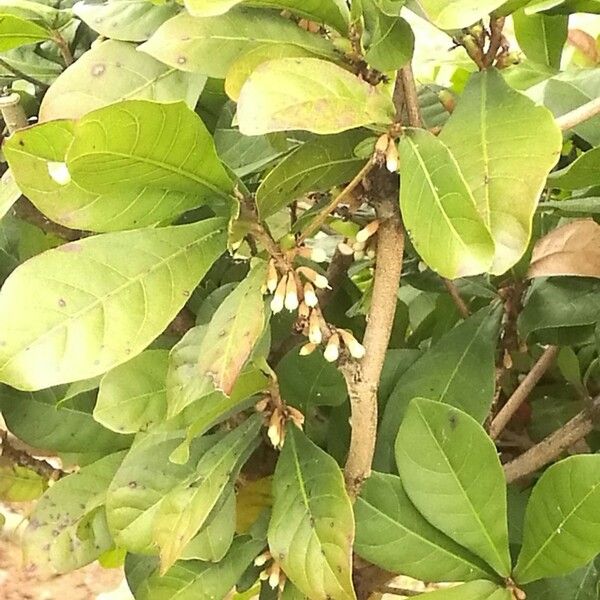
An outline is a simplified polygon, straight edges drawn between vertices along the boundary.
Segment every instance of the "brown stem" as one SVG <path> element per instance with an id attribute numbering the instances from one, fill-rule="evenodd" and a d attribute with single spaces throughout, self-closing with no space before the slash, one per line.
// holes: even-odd
<path id="1" fill-rule="evenodd" d="M 8 439 L 8 432 L 0 429 L 0 441 L 2 450 L 1 455 L 7 459 L 13 464 L 31 469 L 39 475 L 48 480 L 56 480 L 66 474 L 62 470 L 54 468 L 51 464 L 44 460 L 35 458 L 23 450 L 16 448 Z"/>
<path id="2" fill-rule="evenodd" d="M 382 586 L 377 590 L 383 594 L 398 595 L 398 596 L 411 597 L 421 595 L 421 592 L 419 592 L 412 590 L 398 588 L 391 586 Z"/>
<path id="3" fill-rule="evenodd" d="M 331 299 L 335 290 L 353 261 L 353 257 L 343 254 L 337 249 L 328 267 L 326 274 L 327 279 L 329 283 L 329 288 L 321 289 L 317 290 L 317 294 L 321 309 L 325 308 Z"/>
<path id="4" fill-rule="evenodd" d="M 345 477 L 348 491 L 352 498 L 357 496 L 364 481 L 370 475 L 377 433 L 377 394 L 380 377 L 392 329 L 397 300 L 397 293 L 400 281 L 404 243 L 404 233 L 399 217 L 396 197 L 391 195 L 386 190 L 386 196 L 381 199 L 378 208 L 378 215 L 381 221 L 378 232 L 376 263 L 372 301 L 363 342 L 366 352 L 363 362 L 348 362 L 341 368 L 346 381 L 351 402 L 352 420 L 351 439 L 349 453 L 345 468 Z M 377 172 L 389 180 L 389 173 L 381 171 Z"/>
<path id="5" fill-rule="evenodd" d="M 404 105 L 406 109 L 408 125 L 411 127 L 419 128 L 423 126 L 420 111 L 418 96 L 414 77 L 411 65 L 409 64 L 400 70 L 399 74 L 402 84 Z"/>
<path id="6" fill-rule="evenodd" d="M 503 42 L 503 30 L 505 23 L 505 17 L 501 17 L 497 18 L 492 18 L 490 22 L 490 43 L 487 51 L 484 57 L 484 62 L 486 67 L 491 67 L 494 63 Z"/>
<path id="7" fill-rule="evenodd" d="M 369 172 L 373 169 L 374 165 L 373 161 L 369 160 L 347 186 L 322 209 L 305 228 L 298 240 L 298 245 L 301 245 L 308 238 L 318 231 L 327 220 L 329 216 L 354 190 L 363 180 Z"/>
<path id="8" fill-rule="evenodd" d="M 594 430 L 594 419 L 600 412 L 600 395 L 594 399 L 590 408 L 581 412 L 559 429 L 529 450 L 504 466 L 504 470 L 507 482 L 511 483 L 532 473 L 556 459 L 565 451 Z"/>
<path id="9" fill-rule="evenodd" d="M 546 372 L 554 362 L 559 351 L 558 346 L 549 346 L 544 352 L 512 395 L 493 420 L 491 425 L 489 434 L 492 439 L 496 439 L 503 430 Z"/>
<path id="10" fill-rule="evenodd" d="M 600 97 L 599 97 L 557 118 L 556 119 L 556 123 L 561 130 L 564 131 L 568 130 L 592 118 L 600 113 Z"/>
<path id="11" fill-rule="evenodd" d="M 48 84 L 37 79 L 27 74 L 16 67 L 12 65 L 7 61 L 1 58 L 0 59 L 0 65 L 13 74 L 18 78 L 29 82 L 45 90 L 49 88 Z"/>
<path id="12" fill-rule="evenodd" d="M 452 281 L 444 278 L 443 280 L 446 288 L 458 310 L 463 319 L 467 319 L 470 315 L 470 311 L 466 303 L 462 297 L 455 283 Z"/>
<path id="13" fill-rule="evenodd" d="M 67 67 L 71 65 L 74 61 L 74 59 L 68 43 L 66 39 L 62 35 L 59 31 L 55 30 L 52 39 L 58 47 L 62 57 Z"/>

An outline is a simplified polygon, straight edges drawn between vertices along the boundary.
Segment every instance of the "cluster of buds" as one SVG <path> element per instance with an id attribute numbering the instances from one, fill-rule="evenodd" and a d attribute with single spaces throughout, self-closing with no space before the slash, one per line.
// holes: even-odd
<path id="1" fill-rule="evenodd" d="M 304 423 L 304 415 L 298 410 L 291 406 L 285 405 L 281 402 L 274 405 L 270 396 L 265 396 L 255 404 L 255 408 L 258 412 L 265 413 L 265 420 L 268 425 L 267 434 L 274 448 L 281 449 L 285 441 L 286 423 L 291 422 L 302 430 Z"/>
<path id="2" fill-rule="evenodd" d="M 309 308 L 317 306 L 318 302 L 315 288 L 324 289 L 329 287 L 328 281 L 326 277 L 318 273 L 312 268 L 303 266 L 289 271 L 280 277 L 273 259 L 269 263 L 266 287 L 267 291 L 273 294 L 271 309 L 275 315 L 285 308 L 290 311 L 295 311 L 304 305 Z"/>
<path id="3" fill-rule="evenodd" d="M 338 250 L 343 254 L 347 256 L 353 256 L 356 261 L 360 260 L 366 257 L 371 259 L 375 258 L 375 249 L 374 236 L 378 230 L 381 221 L 376 219 L 370 222 L 357 233 L 354 240 L 346 239 L 338 244 Z"/>
<path id="4" fill-rule="evenodd" d="M 266 567 L 260 572 L 259 579 L 262 581 L 268 581 L 269 586 L 273 589 L 278 589 L 279 593 L 282 593 L 286 582 L 286 575 L 281 569 L 279 564 L 274 560 L 270 552 L 267 550 L 254 559 L 254 565 L 258 567 Z"/>
<path id="5" fill-rule="evenodd" d="M 365 354 L 365 347 L 356 339 L 352 333 L 344 329 L 336 328 L 331 328 L 331 333 L 326 343 L 324 353 L 324 358 L 329 362 L 336 362 L 339 358 L 341 345 L 343 345 L 351 356 L 356 359 L 362 359 Z M 317 344 L 313 341 L 309 341 L 309 343 L 304 345 L 300 350 L 300 355 L 305 356 L 311 354 L 321 342 Z"/>
<path id="6" fill-rule="evenodd" d="M 394 174 L 398 171 L 399 161 L 399 155 L 395 139 L 386 133 L 380 136 L 376 142 L 375 146 L 374 159 L 375 162 L 381 164 L 385 163 L 387 170 Z"/>

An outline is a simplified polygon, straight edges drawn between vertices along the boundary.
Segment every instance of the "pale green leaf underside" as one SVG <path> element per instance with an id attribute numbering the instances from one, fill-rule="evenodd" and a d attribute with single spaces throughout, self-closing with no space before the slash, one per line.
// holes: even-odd
<path id="1" fill-rule="evenodd" d="M 245 135 L 259 135 L 272 132 L 299 129 L 321 134 L 331 134 L 374 123 L 388 123 L 393 120 L 394 112 L 392 100 L 386 92 L 372 86 L 333 63 L 315 58 L 283 58 L 261 64 L 244 83 L 238 102 L 238 120 L 241 132 Z"/>
<path id="2" fill-rule="evenodd" d="M 316 600 L 348 600 L 355 597 L 351 579 L 351 554 L 354 526 L 354 521 L 350 501 L 345 490 L 342 474 L 335 460 L 316 446 L 294 426 L 290 425 L 287 430 L 286 440 L 276 468 L 272 486 L 274 498 L 273 509 L 268 535 L 270 551 L 277 558 L 288 577 L 307 596 Z"/>
<path id="3" fill-rule="evenodd" d="M 396 444 L 397 466 L 405 489 L 410 499 L 430 523 L 484 560 L 502 576 L 507 577 L 510 571 L 506 509 L 506 488 L 504 476 L 494 444 L 480 425 L 466 413 L 442 403 L 423 399 L 415 399 L 411 403 L 398 433 Z"/>
<path id="4" fill-rule="evenodd" d="M 600 184 L 600 148 L 593 148 L 580 156 L 571 164 L 565 168 L 553 173 L 549 177 L 549 181 L 552 186 L 567 190 L 575 190 Z"/>
<path id="5" fill-rule="evenodd" d="M 401 183 L 400 200 L 402 214 L 406 228 L 418 253 L 429 266 L 443 276 L 452 279 L 486 272 L 491 266 L 494 250 L 494 243 L 482 217 L 477 210 L 475 200 L 453 155 L 440 139 L 425 130 L 413 130 L 403 137 L 399 146 Z"/>
<path id="6" fill-rule="evenodd" d="M 478 559 L 430 524 L 417 510 L 406 495 L 399 476 L 373 473 L 363 486 L 361 493 L 355 505 L 356 531 L 355 550 L 359 556 L 393 573 L 401 573 L 424 581 L 465 581 L 489 577 L 489 573 Z"/>
<path id="7" fill-rule="evenodd" d="M 109 429 L 122 433 L 135 433 L 161 421 L 166 413 L 166 379 L 168 364 L 168 350 L 147 350 L 131 360 L 108 372 L 101 380 L 97 400 L 94 409 L 94 419 Z"/>
<path id="8" fill-rule="evenodd" d="M 408 4 L 414 6 L 434 24 L 441 29 L 451 30 L 458 29 L 469 26 L 481 19 L 506 2 L 506 0 L 447 0 L 443 1 L 437 0 L 413 0 Z"/>
<path id="9" fill-rule="evenodd" d="M 67 118 L 76 119 L 91 111 L 115 102 L 130 99 L 142 99 L 162 102 L 185 101 L 190 108 L 194 108 L 206 80 L 203 76 L 185 73 L 169 67 L 157 61 L 148 55 L 137 51 L 134 44 L 112 40 L 108 40 L 91 48 L 61 74 L 52 85 L 42 100 L 39 117 L 40 121 L 44 121 Z"/>
<path id="10" fill-rule="evenodd" d="M 194 288 L 223 250 L 225 244 L 224 221 L 216 218 L 188 225 L 158 229 L 146 229 L 101 235 L 70 243 L 40 254 L 18 267 L 9 277 L 0 291 L 0 320 L 2 327 L 0 338 L 0 380 L 20 389 L 33 390 L 96 376 L 128 360 L 140 352 L 163 331 L 185 303 Z"/>
<path id="11" fill-rule="evenodd" d="M 231 64 L 242 54 L 260 45 L 269 44 L 290 44 L 299 46 L 318 55 L 333 58 L 335 54 L 332 44 L 320 36 L 306 32 L 293 23 L 270 11 L 235 7 L 225 14 L 218 17 L 196 18 L 186 14 L 181 14 L 167 21 L 140 49 L 166 64 L 177 69 L 203 74 L 215 78 L 224 78 Z"/>
<path id="12" fill-rule="evenodd" d="M 163 433 L 151 432 L 139 434 L 134 445 L 128 452 L 108 488 L 106 503 L 107 519 L 110 530 L 117 546 L 127 548 L 129 552 L 140 554 L 158 554 L 158 549 L 153 539 L 154 522 L 161 502 L 170 490 L 194 477 L 196 465 L 201 457 L 216 443 L 217 436 L 197 437 L 190 446 L 190 459 L 187 464 L 177 464 L 168 460 L 171 454 L 184 438 L 183 432 Z"/>
<path id="13" fill-rule="evenodd" d="M 533 216 L 548 174 L 557 161 L 562 147 L 562 135 L 551 114 L 546 108 L 536 106 L 531 100 L 511 88 L 496 70 L 487 70 L 472 76 L 456 108 L 439 136 L 452 154 L 468 186 L 471 190 L 478 210 L 491 233 L 495 246 L 494 258 L 489 271 L 497 275 L 503 274 L 519 260 L 526 250 L 531 234 Z"/>
<path id="14" fill-rule="evenodd" d="M 568 458 L 550 467 L 542 476 L 533 491 L 526 512 L 523 544 L 515 570 L 515 579 L 522 584 L 538 579 L 563 575 L 585 565 L 600 552 L 600 455 L 582 455 Z"/>
<path id="15" fill-rule="evenodd" d="M 68 572 L 79 568 L 91 562 L 114 545 L 107 527 L 104 506 L 107 488 L 125 453 L 119 452 L 103 458 L 65 477 L 50 487 L 39 501 L 30 517 L 23 541 L 24 549 L 27 559 L 40 566 L 46 567 L 60 573 Z"/>
<path id="16" fill-rule="evenodd" d="M 179 559 L 187 545 L 216 512 L 221 509 L 228 496 L 233 493 L 233 486 L 238 473 L 246 460 L 258 444 L 258 434 L 262 425 L 262 415 L 255 415 L 236 428 L 211 448 L 198 462 L 193 479 L 170 490 L 161 502 L 154 525 L 154 540 L 160 549 L 161 569 L 163 573 Z"/>
<path id="17" fill-rule="evenodd" d="M 507 589 L 501 587 L 490 581 L 481 580 L 471 582 L 455 587 L 448 589 L 443 589 L 417 596 L 423 600 L 513 600 L 514 598 L 511 592 Z"/>
<path id="18" fill-rule="evenodd" d="M 354 154 L 354 149 L 365 137 L 365 133 L 350 131 L 335 136 L 318 138 L 302 145 L 278 163 L 263 180 L 256 193 L 256 200 L 261 218 L 266 218 L 276 213 L 290 202 L 311 191 L 327 191 L 335 186 L 351 180 L 365 163 L 364 159 L 357 158 Z"/>
<path id="19" fill-rule="evenodd" d="M 166 2 L 162 4 L 156 4 L 147 0 L 112 0 L 106 3 L 97 2 L 93 0 L 76 2 L 72 11 L 93 30 L 106 37 L 116 40 L 141 42 L 148 39 L 161 24 L 176 14 L 180 10 L 176 2 Z"/>

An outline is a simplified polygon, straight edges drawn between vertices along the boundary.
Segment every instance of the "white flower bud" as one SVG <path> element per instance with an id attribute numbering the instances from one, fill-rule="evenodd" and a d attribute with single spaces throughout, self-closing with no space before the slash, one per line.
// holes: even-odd
<path id="1" fill-rule="evenodd" d="M 285 308 L 289 311 L 293 311 L 297 309 L 299 305 L 299 301 L 298 299 L 296 281 L 293 273 L 289 273 L 287 280 L 286 288 L 285 303 Z"/>
<path id="2" fill-rule="evenodd" d="M 322 341 L 322 333 L 320 327 L 319 316 L 317 310 L 312 310 L 309 320 L 309 341 L 314 344 L 319 345 Z"/>
<path id="3" fill-rule="evenodd" d="M 398 150 L 396 144 L 391 138 L 386 152 L 386 167 L 389 172 L 394 173 L 398 172 L 399 161 L 399 157 Z"/>
<path id="4" fill-rule="evenodd" d="M 365 349 L 363 345 L 359 343 L 353 335 L 349 332 L 345 330 L 339 329 L 339 333 L 345 345 L 353 358 L 358 359 L 362 359 L 365 354 Z"/>
<path id="5" fill-rule="evenodd" d="M 311 260 L 312 260 L 317 263 L 321 263 L 326 261 L 327 259 L 327 254 L 324 249 L 317 247 L 313 247 L 311 250 Z"/>
<path id="6" fill-rule="evenodd" d="M 271 309 L 273 314 L 277 314 L 283 310 L 286 293 L 286 277 L 283 277 L 279 282 L 277 286 L 276 290 L 271 302 Z"/>
<path id="7" fill-rule="evenodd" d="M 270 551 L 266 551 L 261 554 L 255 558 L 254 563 L 255 566 L 259 567 L 265 565 L 267 561 L 271 559 L 272 557 Z"/>
<path id="8" fill-rule="evenodd" d="M 267 284 L 267 289 L 270 293 L 274 293 L 277 287 L 278 281 L 279 279 L 274 260 L 270 260 L 268 265 Z"/>
<path id="9" fill-rule="evenodd" d="M 280 568 L 277 563 L 273 563 L 268 581 L 271 588 L 274 589 L 278 586 L 279 582 L 280 574 Z"/>
<path id="10" fill-rule="evenodd" d="M 386 153 L 389 143 L 390 138 L 389 138 L 388 134 L 382 134 L 376 142 L 375 147 L 375 152 L 381 154 Z"/>
<path id="11" fill-rule="evenodd" d="M 366 226 L 357 233 L 356 238 L 356 243 L 366 243 L 369 238 L 376 233 L 378 229 L 380 224 L 380 220 L 374 220 L 366 225 Z M 355 250 L 357 249 L 355 246 Z"/>
<path id="12" fill-rule="evenodd" d="M 304 345 L 300 348 L 299 355 L 302 356 L 306 356 L 311 354 L 317 348 L 317 344 L 309 343 Z"/>
<path id="13" fill-rule="evenodd" d="M 334 362 L 338 360 L 339 356 L 339 347 L 340 343 L 338 334 L 333 334 L 328 341 L 327 345 L 324 352 L 324 358 L 329 362 Z"/>
<path id="14" fill-rule="evenodd" d="M 325 276 L 318 274 L 315 270 L 308 267 L 299 267 L 297 270 L 298 273 L 302 275 L 308 280 L 314 284 L 317 288 L 324 289 L 329 287 L 327 278 Z"/>
<path id="15" fill-rule="evenodd" d="M 306 282 L 304 286 L 304 301 L 306 305 L 312 308 L 318 305 L 318 299 L 314 288 L 310 282 Z"/>
<path id="16" fill-rule="evenodd" d="M 339 251 L 342 255 L 348 256 L 352 255 L 354 251 L 352 247 L 346 242 L 340 242 L 337 247 Z"/>

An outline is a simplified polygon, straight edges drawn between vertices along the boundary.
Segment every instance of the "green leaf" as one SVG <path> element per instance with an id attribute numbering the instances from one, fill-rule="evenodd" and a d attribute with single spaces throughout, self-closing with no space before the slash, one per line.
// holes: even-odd
<path id="1" fill-rule="evenodd" d="M 299 356 L 299 345 L 291 350 L 280 360 L 275 370 L 278 377 L 281 393 L 286 402 L 298 408 L 304 412 L 318 406 L 338 406 L 347 400 L 347 388 L 343 377 L 334 364 L 326 361 L 320 351 L 316 351 L 307 356 Z"/>
<path id="2" fill-rule="evenodd" d="M 9 465 L 0 465 L 0 500 L 10 502 L 25 502 L 35 500 L 41 496 L 47 487 L 47 482 L 43 477 L 31 469 L 17 464 Z"/>
<path id="3" fill-rule="evenodd" d="M 270 549 L 291 581 L 308 597 L 316 599 L 348 600 L 355 597 L 351 577 L 351 557 L 354 532 L 354 522 L 351 503 L 345 490 L 341 471 L 334 459 L 315 445 L 300 431 L 291 424 L 287 429 L 285 443 L 277 464 L 272 485 L 274 500 L 268 535 Z"/>
<path id="4" fill-rule="evenodd" d="M 497 344 L 502 310 L 498 305 L 491 308 L 484 308 L 451 330 L 410 366 L 397 381 L 389 397 L 383 417 L 377 443 L 376 468 L 389 472 L 393 467 L 393 443 L 409 403 L 414 397 L 425 397 L 458 407 L 482 423 L 487 416 L 495 393 L 495 349 Z"/>
<path id="5" fill-rule="evenodd" d="M 64 17 L 61 18 L 59 10 L 48 3 L 26 0 L 3 0 L 0 10 L 5 14 L 10 15 L 50 27 L 60 27 L 63 23 Z"/>
<path id="6" fill-rule="evenodd" d="M 183 103 L 161 104 L 143 100 L 128 100 L 96 110 L 84 116 L 75 126 L 75 137 L 67 153 L 67 167 L 74 181 L 83 188 L 92 192 L 103 193 L 113 192 L 124 185 L 156 188 L 179 191 L 196 195 L 202 200 L 229 199 L 232 189 L 232 182 L 227 172 L 216 156 L 211 136 L 199 117 Z M 108 135 L 110 130 L 119 130 L 120 136 Z"/>
<path id="7" fill-rule="evenodd" d="M 548 279 L 536 282 L 526 299 L 525 306 L 519 317 L 518 325 L 520 333 L 524 339 L 535 333 L 537 339 L 545 341 L 557 331 L 586 326 L 590 328 L 600 319 L 600 280 L 593 278 L 567 277 L 553 277 Z"/>
<path id="8" fill-rule="evenodd" d="M 541 14 L 526 14 L 522 9 L 512 14 L 513 18 L 516 38 L 519 45 L 529 59 L 537 63 L 549 66 L 554 69 L 559 69 L 563 50 L 568 34 L 568 16 L 552 16 Z"/>
<path id="9" fill-rule="evenodd" d="M 105 457 L 56 482 L 37 503 L 24 534 L 23 542 L 25 558 L 38 566 L 46 566 L 59 573 L 75 570 L 95 560 L 104 552 L 114 545 L 107 528 L 104 507 L 107 488 L 125 453 L 119 452 Z"/>
<path id="10" fill-rule="evenodd" d="M 10 169 L 7 169 L 0 179 L 0 219 L 10 210 L 13 205 L 21 196 L 21 192 L 16 182 Z"/>
<path id="11" fill-rule="evenodd" d="M 397 465 L 404 487 L 411 501 L 430 523 L 487 562 L 501 576 L 506 577 L 510 574 L 511 568 L 508 544 L 506 486 L 503 472 L 494 444 L 485 431 L 472 417 L 453 407 L 432 400 L 415 399 L 410 404 L 405 418 L 399 430 L 395 446 Z"/>
<path id="12" fill-rule="evenodd" d="M 546 470 L 534 488 L 526 512 L 523 544 L 514 573 L 515 580 L 520 583 L 526 583 L 546 577 L 554 577 L 567 574 L 585 565 L 600 552 L 600 455 L 581 455 L 565 459 Z"/>
<path id="13" fill-rule="evenodd" d="M 544 89 L 543 100 L 545 105 L 558 117 L 600 96 L 600 70 L 594 69 L 583 69 L 581 70 L 569 71 L 559 74 L 548 81 Z M 600 114 L 575 126 L 571 131 L 577 134 L 593 146 L 600 146 Z"/>
<path id="14" fill-rule="evenodd" d="M 206 524 L 200 531 L 188 544 L 182 553 L 182 559 L 187 560 L 193 559 L 214 562 L 218 562 L 223 559 L 230 547 L 235 534 L 236 522 L 236 494 L 232 492 L 227 497 L 220 509 L 212 513 Z"/>
<path id="15" fill-rule="evenodd" d="M 83 394 L 64 401 L 68 390 L 66 386 L 42 390 L 38 392 L 23 392 L 1 385 L 0 392 L 0 409 L 10 431 L 20 439 L 33 447 L 58 453 L 83 453 L 106 454 L 128 447 L 131 442 L 131 437 L 117 434 L 105 428 L 94 420 L 92 414 L 94 398 L 93 394 Z"/>
<path id="16" fill-rule="evenodd" d="M 537 106 L 532 101 L 511 88 L 496 70 L 487 70 L 472 76 L 456 108 L 441 133 L 440 138 L 449 148 L 474 196 L 479 213 L 489 228 L 496 247 L 491 272 L 499 276 L 519 261 L 526 250 L 531 236 L 533 216 L 548 174 L 559 158 L 562 145 L 562 134 L 548 110 Z"/>
<path id="17" fill-rule="evenodd" d="M 179 10 L 177 3 L 165 2 L 161 4 L 142 0 L 112 0 L 104 3 L 91 0 L 83 0 L 73 5 L 73 12 L 92 29 L 105 37 L 117 40 L 139 42 L 144 41 L 150 37 L 162 23 L 174 16 Z"/>
<path id="18" fill-rule="evenodd" d="M 474 197 L 469 188 L 451 151 L 439 138 L 424 130 L 410 130 L 402 139 L 399 146 L 401 183 L 400 202 L 403 219 L 416 251 L 431 268 L 443 276 L 452 279 L 486 272 L 491 266 L 494 253 L 494 244 L 484 220 L 478 212 Z"/>
<path id="19" fill-rule="evenodd" d="M 480 580 L 471 582 L 455 587 L 448 589 L 441 589 L 426 594 L 422 594 L 416 597 L 421 597 L 425 600 L 513 600 L 514 598 L 511 591 L 496 584 L 490 581 Z"/>
<path id="20" fill-rule="evenodd" d="M 567 190 L 575 190 L 586 187 L 600 184 L 600 148 L 593 148 L 580 156 L 572 163 L 566 167 L 549 175 L 549 182 L 552 187 L 556 187 Z"/>
<path id="21" fill-rule="evenodd" d="M 365 59 L 370 66 L 381 71 L 392 71 L 397 70 L 404 66 L 412 57 L 414 49 L 415 38 L 411 28 L 407 21 L 396 14 L 392 16 L 385 14 L 379 7 L 376 0 L 362 0 L 367 36 Z"/>
<path id="22" fill-rule="evenodd" d="M 225 90 L 229 98 L 237 102 L 243 85 L 257 67 L 263 63 L 272 60 L 284 58 L 309 57 L 314 57 L 314 54 L 297 45 L 280 43 L 282 44 L 265 44 L 254 48 L 245 53 L 233 62 L 228 70 L 225 82 Z"/>
<path id="23" fill-rule="evenodd" d="M 320 134 L 331 134 L 373 123 L 389 123 L 393 118 L 394 112 L 392 100 L 385 92 L 366 83 L 347 71 L 328 61 L 310 58 L 287 58 L 265 62 L 257 68 L 243 86 L 238 103 L 238 119 L 241 132 L 245 135 L 259 135 L 275 131 L 301 129 Z"/>
<path id="24" fill-rule="evenodd" d="M 185 0 L 185 6 L 191 16 L 198 17 L 205 17 L 218 16 L 224 14 L 236 5 L 240 4 L 242 0 Z"/>
<path id="25" fill-rule="evenodd" d="M 187 464 L 177 464 L 170 461 L 169 457 L 185 437 L 182 432 L 160 433 L 151 432 L 138 435 L 135 443 L 125 457 L 108 488 L 106 502 L 107 521 L 116 544 L 131 552 L 143 554 L 155 554 L 159 550 L 153 540 L 154 523 L 161 503 L 170 490 L 195 476 L 195 469 L 200 458 L 219 440 L 218 436 L 208 436 L 195 438 L 190 445 L 190 459 Z"/>
<path id="26" fill-rule="evenodd" d="M 221 509 L 223 503 L 233 491 L 234 482 L 242 466 L 258 444 L 258 434 L 262 425 L 263 415 L 255 415 L 236 428 L 214 446 L 199 460 L 192 479 L 176 486 L 162 499 L 154 525 L 154 540 L 160 549 L 161 573 L 166 572 L 182 554 L 186 546 L 214 514 Z"/>
<path id="27" fill-rule="evenodd" d="M 101 232 L 156 225 L 198 206 L 199 202 L 196 194 L 177 191 L 172 189 L 145 185 L 141 186 L 124 185 L 122 179 L 106 193 L 96 193 L 85 190 L 71 179 L 68 183 L 55 180 L 50 169 L 65 169 L 66 154 L 74 138 L 73 121 L 52 121 L 14 132 L 5 143 L 3 148 L 18 186 L 37 208 L 52 220 L 68 227 Z M 203 150 L 210 154 L 211 141 Z M 168 140 L 164 139 L 164 146 L 168 146 Z"/>
<path id="28" fill-rule="evenodd" d="M 95 376 L 125 362 L 139 353 L 164 330 L 185 303 L 191 292 L 224 249 L 224 222 L 219 219 L 211 219 L 183 226 L 122 232 L 91 237 L 61 246 L 30 259 L 11 274 L 0 291 L 0 319 L 4 324 L 0 342 L 0 380 L 20 389 L 33 390 Z"/>
<path id="29" fill-rule="evenodd" d="M 113 431 L 131 433 L 147 429 L 153 425 L 162 421 L 166 413 L 166 380 L 168 365 L 168 350 L 148 350 L 110 371 L 101 379 L 97 402 L 93 414 L 95 420 Z"/>
<path id="30" fill-rule="evenodd" d="M 475 23 L 490 13 L 503 4 L 507 0 L 448 0 L 444 2 L 437 0 L 409 0 L 408 7 L 415 10 L 427 18 L 435 25 L 441 29 L 451 30 L 467 27 Z"/>
<path id="31" fill-rule="evenodd" d="M 119 101 L 130 99 L 142 99 L 163 102 L 184 100 L 191 109 L 195 107 L 206 80 L 203 76 L 187 74 L 168 67 L 145 54 L 138 52 L 135 45 L 117 41 L 108 40 L 97 45 L 85 53 L 59 76 L 45 95 L 40 107 L 40 121 L 71 118 L 76 119 L 91 111 Z"/>
<path id="32" fill-rule="evenodd" d="M 332 44 L 320 36 L 306 32 L 289 20 L 283 19 L 278 15 L 269 11 L 236 7 L 224 15 L 216 17 L 198 18 L 185 14 L 181 14 L 167 21 L 140 49 L 168 65 L 181 70 L 199 73 L 216 78 L 224 78 L 231 64 L 244 53 L 260 45 L 271 44 L 293 44 L 320 56 L 331 57 L 335 55 Z"/>
<path id="33" fill-rule="evenodd" d="M 21 46 L 31 44 L 50 39 L 51 35 L 47 29 L 31 21 L 15 16 L 7 14 L 0 14 L 0 52 L 4 52 Z"/>
<path id="34" fill-rule="evenodd" d="M 309 20 L 330 25 L 337 29 L 340 33 L 347 34 L 350 17 L 348 7 L 344 0 L 244 0 L 244 3 L 253 6 L 261 6 L 267 8 L 273 8 L 283 10 L 287 10 Z"/>
<path id="35" fill-rule="evenodd" d="M 218 563 L 194 561 L 178 561 L 163 577 L 159 573 L 156 559 L 128 556 L 125 567 L 128 584 L 137 600 L 212 600 L 226 597 L 247 568 L 264 547 L 264 541 L 247 536 L 241 536 L 236 538 L 224 559 Z"/>
<path id="36" fill-rule="evenodd" d="M 427 581 L 466 581 L 489 577 L 489 571 L 479 560 L 434 527 L 421 515 L 408 498 L 398 476 L 373 473 L 363 486 L 355 505 L 356 531 L 355 551 L 359 556 L 388 571 Z"/>
<path id="37" fill-rule="evenodd" d="M 549 209 L 558 211 L 559 214 L 567 216 L 581 216 L 588 217 L 595 214 L 600 214 L 600 197 L 575 197 L 562 200 L 544 202 L 539 205 L 539 210 L 544 211 Z"/>
<path id="38" fill-rule="evenodd" d="M 577 570 L 569 575 L 558 578 L 547 578 L 524 586 L 524 591 L 526 592 L 528 600 L 597 600 L 600 586 L 600 573 L 598 567 L 598 559 L 589 563 L 587 566 Z"/>
<path id="39" fill-rule="evenodd" d="M 335 186 L 351 180 L 364 165 L 364 159 L 357 158 L 354 154 L 354 149 L 365 137 L 365 133 L 360 131 L 349 131 L 337 135 L 317 138 L 307 142 L 295 150 L 277 164 L 262 181 L 256 193 L 256 200 L 260 215 L 264 219 L 276 213 L 293 200 L 297 199 L 312 191 L 328 191 Z"/>
<path id="40" fill-rule="evenodd" d="M 265 303 L 262 290 L 266 277 L 266 264 L 261 261 L 253 268 L 249 274 L 219 306 L 208 325 L 199 326 L 189 331 L 186 335 L 173 349 L 167 384 L 168 416 L 173 416 L 179 413 L 192 403 L 213 392 L 221 392 L 228 397 L 232 394 L 235 384 L 263 331 L 265 323 Z"/>
<path id="41" fill-rule="evenodd" d="M 6 62 L 8 67 L 14 67 L 45 83 L 50 83 L 61 73 L 63 69 L 61 65 L 37 54 L 34 46 L 23 46 L 3 53 L 2 58 Z M 0 65 L 0 76 L 6 78 L 15 78 L 14 73 L 7 67 Z"/>

